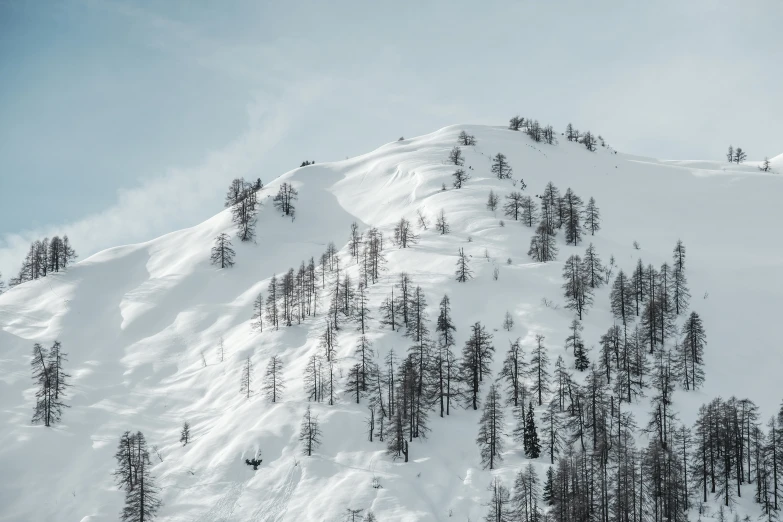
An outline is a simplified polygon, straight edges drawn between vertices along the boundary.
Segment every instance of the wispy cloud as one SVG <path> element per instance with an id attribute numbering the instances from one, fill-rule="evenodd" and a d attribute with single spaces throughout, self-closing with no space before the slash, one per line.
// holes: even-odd
<path id="1" fill-rule="evenodd" d="M 260 94 L 247 106 L 248 127 L 242 134 L 221 149 L 209 152 L 198 166 L 189 168 L 171 167 L 137 187 L 119 190 L 115 203 L 105 210 L 69 223 L 51 225 L 0 237 L 0 270 L 5 278 L 15 275 L 32 241 L 55 235 L 67 234 L 82 258 L 109 247 L 148 240 L 175 229 L 193 225 L 221 210 L 224 191 L 233 177 L 263 178 L 265 182 L 270 180 L 269 173 L 261 173 L 261 167 L 268 152 L 283 140 L 292 127 L 305 119 L 308 106 L 330 89 L 331 83 L 327 78 L 289 88 L 284 97 L 271 98 Z"/>

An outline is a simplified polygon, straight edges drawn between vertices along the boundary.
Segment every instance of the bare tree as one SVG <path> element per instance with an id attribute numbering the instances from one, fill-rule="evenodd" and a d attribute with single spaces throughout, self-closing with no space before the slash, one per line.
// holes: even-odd
<path id="1" fill-rule="evenodd" d="M 464 158 L 460 147 L 456 146 L 451 149 L 448 159 L 450 163 L 457 166 L 462 166 L 464 163 Z"/>
<path id="2" fill-rule="evenodd" d="M 318 417 L 312 414 L 310 405 L 308 405 L 302 420 L 300 431 L 299 440 L 302 445 L 302 453 L 306 456 L 312 456 L 313 451 L 321 444 L 321 440 L 322 434 L 319 426 Z"/>
<path id="3" fill-rule="evenodd" d="M 262 391 L 267 398 L 274 403 L 280 399 L 281 395 L 285 388 L 285 382 L 283 372 L 283 363 L 279 356 L 275 355 L 271 357 L 266 369 Z"/>
<path id="4" fill-rule="evenodd" d="M 436 220 L 436 228 L 442 235 L 449 234 L 450 228 L 447 222 L 445 217 L 445 213 L 442 208 Z"/>

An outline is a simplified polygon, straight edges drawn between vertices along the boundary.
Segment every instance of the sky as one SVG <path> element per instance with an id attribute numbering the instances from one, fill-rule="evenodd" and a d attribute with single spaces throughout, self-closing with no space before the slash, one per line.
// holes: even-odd
<path id="1" fill-rule="evenodd" d="M 455 123 L 503 125 L 515 114 L 535 118 L 560 130 L 568 123 L 601 135 L 620 152 L 671 159 L 721 159 L 729 144 L 742 146 L 753 161 L 782 154 L 783 52 L 780 29 L 783 5 L 779 0 L 611 1 L 363 1 L 229 2 L 84 0 L 23 2 L 0 0 L 0 272 L 6 280 L 16 272 L 31 240 L 67 233 L 82 259 L 104 248 L 147 240 L 200 222 L 221 210 L 226 187 L 235 176 L 268 181 L 308 160 L 332 161 L 364 153 L 397 138 L 425 134 Z"/>

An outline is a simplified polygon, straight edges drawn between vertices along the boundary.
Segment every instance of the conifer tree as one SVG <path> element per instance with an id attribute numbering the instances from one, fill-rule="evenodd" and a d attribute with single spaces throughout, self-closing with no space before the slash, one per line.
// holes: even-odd
<path id="1" fill-rule="evenodd" d="M 680 370 L 686 390 L 697 389 L 704 382 L 704 373 L 703 369 L 704 361 L 704 350 L 706 346 L 706 335 L 702 320 L 696 312 L 692 312 L 684 324 L 682 329 L 683 337 L 680 347 L 681 352 L 680 361 Z"/>
<path id="2" fill-rule="evenodd" d="M 565 227 L 565 239 L 568 244 L 578 245 L 582 237 L 582 209 L 583 203 L 580 197 L 575 194 L 569 187 L 563 197 L 562 204 L 563 212 L 562 223 Z"/>
<path id="3" fill-rule="evenodd" d="M 414 232 L 409 221 L 403 216 L 394 228 L 394 241 L 398 246 L 400 248 L 406 248 L 415 244 L 418 242 L 419 238 Z"/>
<path id="4" fill-rule="evenodd" d="M 181 430 L 180 442 L 181 442 L 183 446 L 187 445 L 190 439 L 190 427 L 189 422 L 185 421 Z"/>
<path id="5" fill-rule="evenodd" d="M 262 386 L 262 391 L 267 399 L 274 403 L 281 399 L 282 394 L 285 388 L 285 382 L 283 372 L 283 363 L 281 358 L 277 355 L 273 355 L 270 360 L 266 368 L 263 385 Z"/>
<path id="6" fill-rule="evenodd" d="M 460 145 L 467 146 L 475 145 L 476 141 L 475 136 L 469 135 L 466 131 L 462 130 L 458 137 L 458 142 Z"/>
<path id="7" fill-rule="evenodd" d="M 493 159 L 491 170 L 491 172 L 496 175 L 498 179 L 510 179 L 513 171 L 508 162 L 505 155 L 498 153 Z"/>
<path id="8" fill-rule="evenodd" d="M 611 309 L 613 314 L 616 319 L 620 320 L 625 328 L 632 319 L 633 313 L 633 302 L 634 298 L 632 285 L 623 271 L 621 269 L 615 278 L 610 295 Z"/>
<path id="9" fill-rule="evenodd" d="M 732 145 L 730 145 L 728 149 L 727 156 L 727 161 L 730 163 L 732 163 L 734 159 L 734 149 Z"/>
<path id="10" fill-rule="evenodd" d="M 455 273 L 457 282 L 465 282 L 472 278 L 472 272 L 469 266 L 468 259 L 464 252 L 464 248 L 459 248 L 459 256 L 457 262 L 457 269 Z"/>
<path id="11" fill-rule="evenodd" d="M 225 268 L 233 266 L 234 262 L 235 251 L 232 249 L 232 245 L 229 237 L 226 233 L 222 233 L 215 238 L 215 243 L 211 251 L 211 260 L 212 264 L 217 265 L 221 268 Z"/>
<path id="12" fill-rule="evenodd" d="M 686 250 L 682 241 L 678 240 L 673 252 L 672 279 L 673 277 L 672 299 L 676 315 L 686 312 L 688 307 L 690 296 L 687 286 L 687 280 L 685 274 L 685 266 Z"/>
<path id="13" fill-rule="evenodd" d="M 440 405 L 440 416 L 450 415 L 450 405 L 452 397 L 457 394 L 457 364 L 453 352 L 455 344 L 454 335 L 456 328 L 453 323 L 450 310 L 450 301 L 448 295 L 444 295 L 440 302 L 438 315 L 436 323 L 436 331 L 438 335 L 437 352 L 435 363 L 435 377 L 437 381 L 437 394 Z"/>
<path id="14" fill-rule="evenodd" d="M 141 432 L 137 432 L 135 436 L 135 457 L 133 463 L 134 484 L 132 489 L 126 492 L 125 505 L 121 513 L 121 522 L 141 522 L 153 520 L 161 505 L 159 490 L 155 484 L 151 471 L 151 464 L 145 438 Z"/>
<path id="15" fill-rule="evenodd" d="M 582 263 L 581 258 L 577 255 L 573 255 L 569 257 L 564 266 L 563 273 L 564 285 L 563 283 L 564 294 L 567 301 L 566 308 L 574 310 L 578 315 L 580 321 L 593 302 L 593 291 L 588 282 L 589 275 L 585 272 L 585 268 Z"/>
<path id="16" fill-rule="evenodd" d="M 449 225 L 445 217 L 445 213 L 442 208 L 436 220 L 436 229 L 442 234 L 440 235 L 445 235 L 449 233 L 450 229 Z"/>
<path id="17" fill-rule="evenodd" d="M 555 464 L 555 458 L 559 456 L 566 446 L 566 442 L 564 435 L 563 423 L 558 410 L 558 404 L 556 400 L 551 400 L 548 405 L 542 416 L 542 435 L 543 449 L 546 455 L 548 455 L 551 464 Z"/>
<path id="18" fill-rule="evenodd" d="M 265 301 L 262 293 L 259 293 L 254 301 L 253 308 L 253 314 L 251 318 L 251 324 L 253 329 L 263 332 L 263 317 L 265 313 Z"/>
<path id="19" fill-rule="evenodd" d="M 499 201 L 499 197 L 493 192 L 495 191 L 490 190 L 486 206 L 488 210 L 495 211 L 497 207 Z"/>
<path id="20" fill-rule="evenodd" d="M 464 169 L 459 168 L 451 175 L 454 179 L 453 184 L 454 189 L 461 189 L 470 178 L 469 173 L 468 175 Z"/>
<path id="21" fill-rule="evenodd" d="M 322 436 L 317 416 L 312 414 L 310 405 L 308 405 L 302 420 L 300 429 L 299 440 L 302 446 L 302 454 L 309 457 L 320 445 Z"/>
<path id="22" fill-rule="evenodd" d="M 533 386 L 532 390 L 537 396 L 539 406 L 543 405 L 543 397 L 549 394 L 550 388 L 550 375 L 548 370 L 549 360 L 549 356 L 547 351 L 543 344 L 544 336 L 538 334 L 536 337 L 536 344 L 533 348 L 530 365 L 530 374 L 533 380 Z"/>
<path id="23" fill-rule="evenodd" d="M 456 166 L 462 166 L 464 163 L 464 157 L 461 150 L 459 146 L 454 146 L 451 150 L 449 154 L 449 159 L 448 157 L 450 163 Z"/>
<path id="24" fill-rule="evenodd" d="M 248 400 L 252 394 L 253 368 L 251 359 L 248 354 L 245 361 L 241 372 L 240 391 Z"/>
<path id="25" fill-rule="evenodd" d="M 495 347 L 491 343 L 492 337 L 480 323 L 476 322 L 471 328 L 471 336 L 463 348 L 460 366 L 461 379 L 466 387 L 464 398 L 466 407 L 470 407 L 474 410 L 478 410 L 480 387 L 484 374 L 489 374 Z"/>
<path id="26" fill-rule="evenodd" d="M 484 519 L 485 522 L 513 522 L 515 519 L 509 491 L 500 481 L 499 477 L 495 477 L 488 489 L 493 493 L 487 505 L 489 509 Z"/>
<path id="27" fill-rule="evenodd" d="M 510 331 L 514 326 L 514 321 L 512 315 L 507 311 L 504 317 L 503 326 L 504 330 Z"/>
<path id="28" fill-rule="evenodd" d="M 278 189 L 278 193 L 274 196 L 273 201 L 275 208 L 285 216 L 289 216 L 293 217 L 295 214 L 295 207 L 294 203 L 298 198 L 298 192 L 289 182 L 283 182 Z"/>
<path id="29" fill-rule="evenodd" d="M 532 228 L 535 222 L 539 218 L 538 213 L 535 204 L 534 204 L 531 196 L 522 196 L 521 201 L 521 219 L 523 223 L 527 226 Z"/>
<path id="30" fill-rule="evenodd" d="M 503 441 L 504 431 L 504 414 L 500 394 L 495 384 L 491 384 L 485 402 L 483 412 L 479 423 L 480 427 L 477 442 L 481 451 L 481 460 L 483 468 L 495 469 L 496 465 L 502 462 Z"/>
<path id="31" fill-rule="evenodd" d="M 513 191 L 505 197 L 507 201 L 503 208 L 506 216 L 515 220 L 519 220 L 522 216 L 523 210 L 522 203 L 523 197 L 521 193 L 516 191 Z"/>
<path id="32" fill-rule="evenodd" d="M 590 196 L 590 198 L 584 212 L 584 227 L 592 236 L 600 229 L 600 213 L 594 198 Z"/>
<path id="33" fill-rule="evenodd" d="M 592 243 L 591 242 L 585 252 L 582 262 L 583 265 L 582 270 L 587 280 L 589 287 L 593 289 L 602 286 L 604 282 L 603 274 L 605 273 L 605 268 L 602 264 L 601 260 Z"/>
<path id="34" fill-rule="evenodd" d="M 532 403 L 530 401 L 525 419 L 525 428 L 523 445 L 525 454 L 528 458 L 537 459 L 540 454 L 540 447 Z"/>
<path id="35" fill-rule="evenodd" d="M 539 224 L 534 235 L 531 239 L 528 255 L 538 262 L 546 262 L 556 260 L 557 250 L 554 236 L 547 231 L 547 227 L 543 219 Z"/>
<path id="36" fill-rule="evenodd" d="M 510 342 L 509 348 L 501 370 L 499 378 L 503 379 L 506 383 L 507 402 L 515 407 L 524 406 L 524 398 L 527 394 L 525 388 L 525 380 L 527 376 L 528 367 L 524 359 L 524 352 L 518 337 L 514 342 Z"/>
<path id="37" fill-rule="evenodd" d="M 554 468 L 551 466 L 547 468 L 546 475 L 546 479 L 544 483 L 543 491 L 542 496 L 542 500 L 546 505 L 551 506 L 554 500 Z M 551 463 L 554 464 L 554 461 Z"/>

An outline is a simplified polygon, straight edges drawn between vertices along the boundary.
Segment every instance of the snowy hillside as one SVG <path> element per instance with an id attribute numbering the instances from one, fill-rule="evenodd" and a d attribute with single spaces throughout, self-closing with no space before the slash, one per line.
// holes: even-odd
<path id="1" fill-rule="evenodd" d="M 356 323 L 345 323 L 337 333 L 340 392 L 338 403 L 308 402 L 302 378 L 309 357 L 318 353 L 330 296 L 321 290 L 316 316 L 276 330 L 265 323 L 263 333 L 252 328 L 253 303 L 259 293 L 266 295 L 269 279 L 314 258 L 316 266 L 330 241 L 338 247 L 341 266 L 356 284 L 360 268 L 347 247 L 352 222 L 363 232 L 375 226 L 383 233 L 386 269 L 368 289 L 372 314 L 367 333 L 380 366 L 390 348 L 402 357 L 413 341 L 379 323 L 379 308 L 404 270 L 425 294 L 433 340 L 438 304 L 445 293 L 450 296 L 458 354 L 478 320 L 494 335 L 493 377 L 500 370 L 509 342 L 519 337 L 527 354 L 542 334 L 552 362 L 561 354 L 578 381 L 585 375 L 573 369 L 573 354 L 563 348 L 575 313 L 565 308 L 562 286 L 563 261 L 593 244 L 605 263 L 613 255 L 618 268 L 630 274 L 639 259 L 656 267 L 669 261 L 678 238 L 686 245 L 690 306 L 702 318 L 707 335 L 704 385 L 696 391 L 675 390 L 674 403 L 680 421 L 692 427 L 700 406 L 718 396 L 753 399 L 759 407 L 762 423 L 779 410 L 783 364 L 778 324 L 783 293 L 783 246 L 780 239 L 782 176 L 748 166 L 702 161 L 665 161 L 626 155 L 599 146 L 595 153 L 558 135 L 558 145 L 535 143 L 523 133 L 497 127 L 459 125 L 416 138 L 393 142 L 361 157 L 295 169 L 262 188 L 255 243 L 240 242 L 229 209 L 196 226 L 142 244 L 116 247 L 82 260 L 67 271 L 15 287 L 0 297 L 0 521 L 116 521 L 125 499 L 112 478 L 118 441 L 124 431 L 142 431 L 161 456 L 152 455 L 153 472 L 163 501 L 157 520 L 168 522 L 341 520 L 347 508 L 370 510 L 381 520 L 478 520 L 486 514 L 493 475 L 510 487 L 525 460 L 521 446 L 510 437 L 516 419 L 507 407 L 504 460 L 494 471 L 483 469 L 476 440 L 481 412 L 456 407 L 446 419 L 431 410 L 428 437 L 410 442 L 410 463 L 389 458 L 385 443 L 367 441 L 367 399 L 358 406 L 345 390 L 359 334 Z M 558 260 L 537 264 L 527 254 L 534 229 L 503 215 L 504 196 L 519 187 L 490 173 L 492 156 L 506 154 L 515 180 L 524 179 L 527 195 L 540 195 L 550 180 L 563 192 L 569 187 L 586 201 L 594 196 L 602 216 L 602 230 L 571 247 L 557 234 Z M 50 344 L 61 341 L 71 382 L 62 422 L 51 428 L 31 424 L 35 390 L 29 367 L 33 343 Z M 609 304 L 610 284 L 595 290 L 594 303 L 582 320 L 589 360 L 598 362 L 600 337 L 615 323 Z M 287 386 L 281 400 L 273 404 L 260 393 L 264 369 L 273 354 L 282 358 Z M 324 440 L 311 458 L 302 456 L 298 430 L 308 403 L 320 420 Z M 453 165 L 446 160 L 462 129 L 476 136 L 476 146 L 462 146 L 469 179 L 461 190 L 452 188 Z M 224 231 L 232 237 L 236 265 L 221 270 L 209 262 L 213 239 Z M 271 201 L 283 181 L 299 190 L 295 219 L 283 218 Z M 392 243 L 393 229 L 402 216 L 410 220 L 421 240 L 403 249 Z M 248 355 L 254 367 L 253 397 L 240 395 L 240 374 Z M 459 248 L 468 255 L 474 278 L 462 284 L 454 280 Z M 739 505 L 739 513 L 758 515 L 750 484 Z M 641 427 L 649 421 L 649 396 L 632 406 Z M 451 232 L 441 236 L 435 229 L 435 219 L 443 209 Z M 192 440 L 184 448 L 178 440 L 184 420 L 192 426 Z M 491 189 L 501 198 L 495 212 L 485 207 Z M 543 455 L 534 461 L 541 480 L 549 463 Z M 419 209 L 431 220 L 427 231 L 417 227 Z M 244 462 L 258 454 L 264 461 L 256 472 Z M 516 323 L 508 333 L 501 325 L 507 310 Z M 771 160 L 775 169 L 783 172 L 783 155 Z M 223 338 L 225 361 L 217 350 Z"/>

